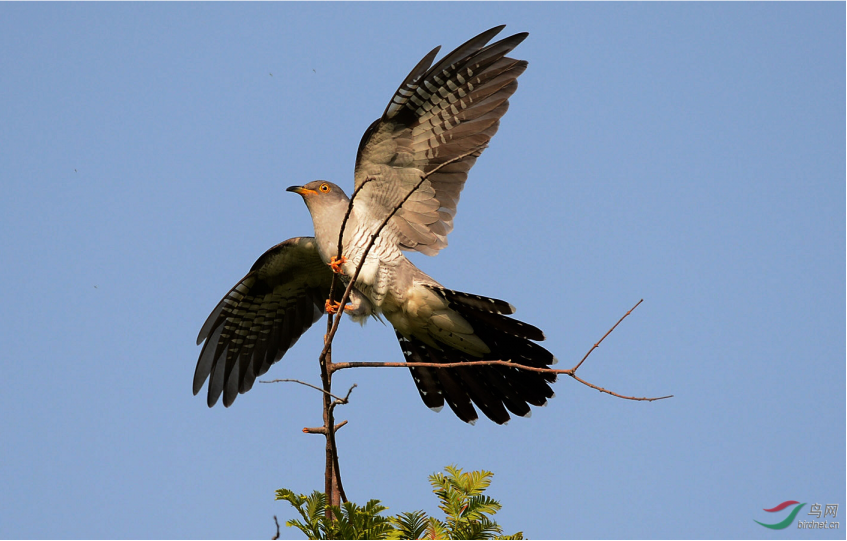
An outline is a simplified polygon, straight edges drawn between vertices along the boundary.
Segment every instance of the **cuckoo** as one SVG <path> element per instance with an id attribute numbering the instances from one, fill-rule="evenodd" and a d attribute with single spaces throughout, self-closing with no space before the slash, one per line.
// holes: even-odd
<path id="1" fill-rule="evenodd" d="M 355 164 L 354 187 L 359 189 L 343 228 L 342 253 L 338 254 L 338 242 L 350 199 L 339 186 L 324 180 L 287 188 L 302 197 L 313 219 L 314 237 L 291 238 L 266 251 L 214 309 L 199 332 L 198 345 L 204 342 L 194 374 L 193 389 L 195 396 L 209 379 L 207 401 L 211 408 L 221 396 L 227 408 L 294 345 L 300 336 L 327 311 L 337 310 L 341 291 L 328 300 L 334 271 L 347 285 L 365 256 L 348 305 L 341 308 L 356 321 L 382 316 L 393 326 L 406 362 L 461 363 L 488 360 L 501 360 L 544 369 L 557 362 L 553 355 L 537 343 L 545 338 L 539 328 L 512 318 L 514 306 L 501 300 L 447 289 L 407 260 L 404 250 L 434 255 L 447 245 L 460 195 L 470 169 L 496 131 L 528 62 L 505 56 L 529 35 L 524 32 L 487 44 L 504 26 L 479 34 L 432 65 L 441 47 L 436 47 L 417 64 L 397 89 L 381 117 L 372 123 L 360 141 Z M 438 412 L 446 403 L 461 420 L 472 424 L 479 418 L 474 405 L 495 423 L 506 424 L 512 414 L 529 417 L 533 406 L 543 406 L 554 394 L 549 384 L 555 381 L 555 374 L 523 370 L 503 364 L 445 368 L 409 367 L 423 404 Z M 376 240 L 367 255 L 365 249 L 374 235 Z M 377 229 L 394 212 L 381 231 Z"/>

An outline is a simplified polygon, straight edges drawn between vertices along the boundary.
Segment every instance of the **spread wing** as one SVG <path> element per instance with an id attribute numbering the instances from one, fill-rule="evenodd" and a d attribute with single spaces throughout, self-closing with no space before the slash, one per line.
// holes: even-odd
<path id="1" fill-rule="evenodd" d="M 434 255 L 447 244 L 447 235 L 452 229 L 458 201 L 469 171 L 484 147 L 498 130 L 499 120 L 508 109 L 508 98 L 517 90 L 517 77 L 527 68 L 527 62 L 506 57 L 529 34 L 521 33 L 485 46 L 504 26 L 499 26 L 482 33 L 459 47 L 430 68 L 439 48 L 433 50 L 421 60 L 399 87 L 382 116 L 369 127 L 360 143 L 356 162 L 355 179 L 356 188 L 372 177 L 356 198 L 357 213 L 362 213 L 379 224 L 424 176 L 439 166 L 468 152 L 472 153 L 439 169 L 431 175 L 395 215 L 389 225 L 401 248 Z"/>
<path id="2" fill-rule="evenodd" d="M 332 280 L 332 271 L 321 260 L 313 237 L 301 237 L 287 240 L 264 253 L 255 263 L 248 274 L 236 284 L 218 304 L 207 319 L 198 335 L 197 344 L 205 341 L 197 363 L 193 384 L 195 396 L 209 377 L 207 404 L 212 407 L 223 392 L 225 406 L 230 406 L 238 394 L 249 391 L 256 378 L 266 373 L 270 366 L 281 359 L 286 352 L 310 326 L 322 316 Z"/>

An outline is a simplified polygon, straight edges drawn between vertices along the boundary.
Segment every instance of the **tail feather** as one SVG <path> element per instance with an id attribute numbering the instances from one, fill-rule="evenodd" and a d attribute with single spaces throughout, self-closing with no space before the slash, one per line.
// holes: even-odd
<path id="1" fill-rule="evenodd" d="M 546 339 L 543 331 L 534 326 L 500 314 L 482 311 L 463 303 L 462 306 L 472 313 L 474 318 L 484 324 L 493 327 L 499 331 L 504 332 L 516 337 L 528 340 L 542 341 Z"/>
<path id="2" fill-rule="evenodd" d="M 463 384 L 466 394 L 480 409 L 488 418 L 499 424 L 503 424 L 509 421 L 510 417 L 503 404 L 502 397 L 488 381 L 492 371 L 487 371 L 482 367 L 469 367 L 454 368 L 454 372 Z M 453 363 L 466 361 L 463 356 L 457 355 L 456 350 L 445 350 L 442 357 L 448 362 Z"/>
<path id="3" fill-rule="evenodd" d="M 474 406 L 478 407 L 488 418 L 499 424 L 506 424 L 512 414 L 527 417 L 531 414 L 530 406 L 543 406 L 554 394 L 549 384 L 556 381 L 556 375 L 523 370 L 515 367 L 495 365 L 449 368 L 409 367 L 422 399 L 427 406 L 438 411 L 445 401 L 459 418 L 472 424 L 478 418 Z M 473 327 L 473 332 L 491 351 L 479 358 L 440 342 L 436 347 L 413 336 L 405 336 L 397 332 L 398 339 L 408 362 L 455 363 L 488 360 L 502 360 L 533 367 L 545 368 L 557 362 L 552 354 L 531 340 L 543 340 L 544 334 L 536 327 L 505 316 L 514 312 L 514 308 L 504 301 L 458 292 L 437 287 L 431 287 L 449 303 L 449 308 L 461 315 Z"/>
<path id="4" fill-rule="evenodd" d="M 513 336 L 486 325 L 480 320 L 474 317 L 472 312 L 459 310 L 460 314 L 471 323 L 475 332 L 492 350 L 496 350 L 503 360 L 508 360 L 520 364 L 540 368 L 547 367 L 555 362 L 555 358 L 548 350 L 534 342 Z M 544 374 L 552 382 L 556 380 L 555 374 Z"/>
<path id="5" fill-rule="evenodd" d="M 516 388 L 521 397 L 529 404 L 539 407 L 546 405 L 548 399 L 553 397 L 554 393 L 548 383 L 548 377 L 551 376 L 555 377 L 555 374 L 543 374 L 522 370 L 517 368 L 499 367 L 504 370 L 510 370 L 509 374 L 505 376 Z"/>
<path id="6" fill-rule="evenodd" d="M 440 287 L 431 287 L 430 289 L 439 293 L 452 304 L 453 303 L 470 307 L 481 311 L 499 314 L 513 314 L 515 311 L 515 307 L 509 303 L 498 299 L 465 293 Z"/>
<path id="7" fill-rule="evenodd" d="M 437 375 L 433 369 L 425 367 L 410 367 L 410 371 L 412 375 L 421 398 L 427 407 L 436 411 L 440 411 L 444 405 L 444 399 L 440 384 Z M 407 362 L 429 362 L 428 358 L 423 358 L 420 353 L 419 348 L 414 347 L 409 339 L 403 337 L 400 333 L 396 333 L 399 342 L 406 358 Z"/>
<path id="8" fill-rule="evenodd" d="M 443 408 L 444 404 L 444 400 L 437 374 L 433 369 L 424 367 L 412 368 L 410 370 L 421 397 L 426 406 L 437 412 Z"/>
<path id="9" fill-rule="evenodd" d="M 527 395 L 526 391 L 520 388 L 513 380 L 520 370 L 497 366 L 495 370 L 489 370 L 489 374 L 488 381 L 497 391 L 502 400 L 505 407 L 514 414 L 522 417 L 526 417 L 530 415 L 531 411 L 529 404 L 537 405 L 530 400 L 531 396 Z M 481 367 L 476 369 L 481 371 Z"/>
<path id="10" fill-rule="evenodd" d="M 409 367 L 423 402 L 430 408 L 438 412 L 443 408 L 445 401 L 458 418 L 473 425 L 478 418 L 470 398 L 453 370 L 442 370 L 426 367 Z M 442 352 L 434 351 L 428 345 L 414 338 L 406 338 L 398 332 L 397 337 L 404 354 L 409 362 L 420 362 L 433 363 L 444 362 L 437 356 Z"/>
<path id="11" fill-rule="evenodd" d="M 463 383 L 458 374 L 455 370 L 440 370 L 434 369 L 437 375 L 445 398 L 448 405 L 459 418 L 465 422 L 475 424 L 478 416 L 472 404 L 471 399 L 464 387 Z M 437 362 L 436 358 L 430 349 L 430 362 Z M 424 344 L 422 345 L 428 349 L 430 348 Z"/>

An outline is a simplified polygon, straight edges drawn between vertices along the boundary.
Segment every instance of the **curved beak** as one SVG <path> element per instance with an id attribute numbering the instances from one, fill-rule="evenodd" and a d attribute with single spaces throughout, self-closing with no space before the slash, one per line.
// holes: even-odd
<path id="1" fill-rule="evenodd" d="M 314 190 L 308 189 L 302 186 L 291 186 L 286 189 L 286 191 L 293 192 L 302 196 L 309 194 L 313 194 L 318 193 Z"/>

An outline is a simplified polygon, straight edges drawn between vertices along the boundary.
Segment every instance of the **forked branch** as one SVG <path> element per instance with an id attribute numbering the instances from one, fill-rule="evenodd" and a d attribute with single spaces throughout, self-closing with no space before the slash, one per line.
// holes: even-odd
<path id="1" fill-rule="evenodd" d="M 330 368 L 332 372 L 349 368 L 372 367 L 404 368 L 408 367 L 455 368 L 473 366 L 505 366 L 534 372 L 566 375 L 591 388 L 610 395 L 627 400 L 652 402 L 673 397 L 673 395 L 658 397 L 637 397 L 619 394 L 586 381 L 576 375 L 576 371 L 580 368 L 588 357 L 619 324 L 637 308 L 643 302 L 643 298 L 628 311 L 607 331 L 599 341 L 594 344 L 580 361 L 571 369 L 559 369 L 532 367 L 505 360 L 485 360 L 468 362 L 446 363 L 428 363 L 424 362 L 394 363 L 364 362 L 351 362 L 333 363 Z"/>
<path id="2" fill-rule="evenodd" d="M 260 380 L 260 383 L 277 383 L 286 382 L 297 383 L 308 387 L 314 389 L 327 395 L 333 398 L 340 404 L 345 404 L 348 402 L 349 394 L 345 398 L 341 398 L 324 389 L 300 380 L 294 379 L 276 379 L 274 380 L 270 380 L 264 381 Z"/>

